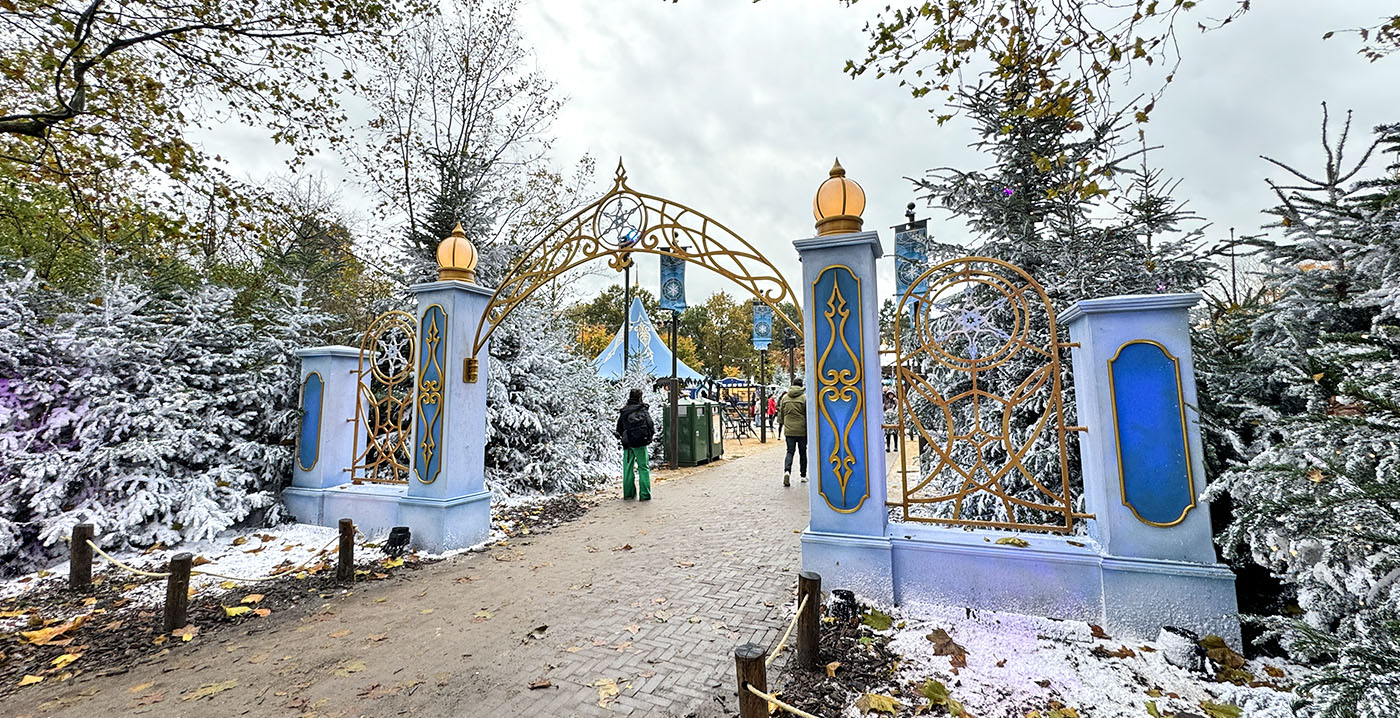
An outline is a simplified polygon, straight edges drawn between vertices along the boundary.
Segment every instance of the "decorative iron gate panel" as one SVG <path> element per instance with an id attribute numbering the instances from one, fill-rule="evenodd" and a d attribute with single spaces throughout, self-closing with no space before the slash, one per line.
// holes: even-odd
<path id="1" fill-rule="evenodd" d="M 900 442 L 901 501 L 904 520 L 957 525 L 1069 532 L 1082 514 L 1074 513 L 1066 448 L 1067 427 L 1064 419 L 1060 354 L 1065 345 L 1060 342 L 1053 309 L 1042 287 L 1026 272 L 999 259 L 968 257 L 936 265 L 911 282 L 911 289 L 899 298 L 894 338 L 898 428 L 905 440 Z"/>
<path id="2" fill-rule="evenodd" d="M 354 445 L 357 451 L 352 467 L 352 483 L 406 483 L 410 467 L 410 437 L 416 388 L 415 373 L 416 321 L 412 314 L 400 311 L 391 311 L 376 317 L 365 333 L 361 343 L 355 418 Z"/>

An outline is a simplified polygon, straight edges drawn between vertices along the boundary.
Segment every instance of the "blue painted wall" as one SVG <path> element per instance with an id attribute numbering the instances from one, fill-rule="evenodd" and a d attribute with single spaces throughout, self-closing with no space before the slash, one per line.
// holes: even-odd
<path id="1" fill-rule="evenodd" d="M 304 378 L 301 399 L 302 416 L 299 441 L 298 462 L 301 470 L 310 471 L 318 461 L 323 407 L 324 381 L 319 373 L 313 371 Z"/>
<path id="2" fill-rule="evenodd" d="M 1195 504 L 1193 480 L 1187 446 L 1185 417 L 1178 362 L 1160 344 L 1141 340 L 1124 343 L 1109 363 L 1109 371 L 1123 504 L 1129 507 L 1138 519 L 1151 525 L 1168 526 L 1180 522 Z"/>

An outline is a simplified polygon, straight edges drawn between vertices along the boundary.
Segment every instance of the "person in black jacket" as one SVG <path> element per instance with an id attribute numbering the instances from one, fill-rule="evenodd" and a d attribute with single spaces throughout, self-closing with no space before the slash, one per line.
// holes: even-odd
<path id="1" fill-rule="evenodd" d="M 626 405 L 622 408 L 617 422 L 616 433 L 623 446 L 623 500 L 636 498 L 641 501 L 650 500 L 650 479 L 647 449 L 655 434 L 655 429 L 648 406 L 643 400 L 643 394 L 641 388 L 632 388 Z"/>

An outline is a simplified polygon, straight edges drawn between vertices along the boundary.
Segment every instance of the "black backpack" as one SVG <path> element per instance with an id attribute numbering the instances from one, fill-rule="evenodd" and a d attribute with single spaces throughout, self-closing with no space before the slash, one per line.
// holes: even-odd
<path id="1" fill-rule="evenodd" d="M 643 405 L 626 412 L 623 422 L 624 426 L 622 440 L 627 447 L 639 447 L 648 445 L 654 437 L 654 430 L 648 410 Z"/>

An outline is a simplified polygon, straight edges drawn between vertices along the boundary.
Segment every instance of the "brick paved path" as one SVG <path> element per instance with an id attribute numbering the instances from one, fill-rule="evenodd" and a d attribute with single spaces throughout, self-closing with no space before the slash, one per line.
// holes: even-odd
<path id="1" fill-rule="evenodd" d="M 267 632 L 210 642 L 189 653 L 138 666 L 122 676 L 85 680 L 24 694 L 26 704 L 0 713 L 45 715 L 256 716 L 713 716 L 734 708 L 732 649 L 741 642 L 772 643 L 789 615 L 799 560 L 798 533 L 807 523 L 807 486 L 781 487 L 781 449 L 773 442 L 754 453 L 656 485 L 651 503 L 607 501 L 581 519 L 546 534 L 429 566 L 404 583 L 368 584 L 306 619 L 288 619 Z M 181 700 L 199 687 L 232 680 L 238 683 L 205 699 Z M 600 691 L 609 692 L 611 679 L 620 693 L 600 706 Z M 162 701 L 139 707 L 140 696 L 161 693 Z M 542 639 L 529 638 L 531 628 L 549 625 Z M 529 683 L 548 679 L 549 687 L 531 691 Z"/>

